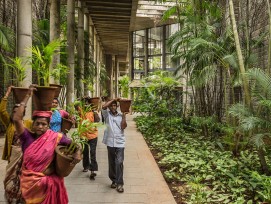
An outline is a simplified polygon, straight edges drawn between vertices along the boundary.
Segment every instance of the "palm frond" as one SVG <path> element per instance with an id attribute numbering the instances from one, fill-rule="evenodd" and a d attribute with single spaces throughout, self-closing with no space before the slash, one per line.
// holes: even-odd
<path id="1" fill-rule="evenodd" d="M 262 147 L 264 146 L 264 142 L 263 139 L 265 136 L 265 134 L 259 133 L 260 134 L 256 134 L 251 137 L 251 139 L 250 139 L 253 144 L 258 148 Z"/>

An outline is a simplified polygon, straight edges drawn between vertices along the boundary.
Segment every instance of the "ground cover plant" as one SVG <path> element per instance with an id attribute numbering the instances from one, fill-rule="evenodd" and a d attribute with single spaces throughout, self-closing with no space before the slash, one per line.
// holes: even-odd
<path id="1" fill-rule="evenodd" d="M 265 202 L 270 203 L 270 176 L 265 172 L 271 168 L 270 147 L 267 142 L 269 137 L 270 128 L 269 121 L 269 89 L 267 85 L 271 83 L 271 78 L 263 72 L 258 69 L 251 69 L 246 75 L 251 82 L 250 85 L 251 94 L 253 99 L 253 109 L 245 105 L 236 104 L 227 110 L 233 121 L 236 119 L 236 123 L 221 122 L 214 116 L 198 116 L 186 108 L 187 113 L 183 115 L 182 101 L 176 99 L 175 90 L 178 85 L 176 78 L 169 73 L 165 72 L 158 72 L 146 78 L 142 82 L 145 87 L 140 92 L 134 104 L 134 109 L 143 114 L 135 119 L 138 129 L 142 132 L 160 167 L 167 181 L 170 185 L 178 203 L 258 203 Z M 262 167 L 264 162 L 266 169 Z"/>
<path id="2" fill-rule="evenodd" d="M 169 126 L 169 122 L 154 116 L 141 116 L 136 119 L 137 127 L 143 134 L 150 146 L 150 148 L 155 150 L 157 154 L 156 157 L 159 161 L 159 166 L 164 169 L 164 176 L 169 183 L 180 183 L 180 186 L 175 186 L 175 190 L 182 194 L 180 201 L 187 203 L 258 203 L 264 201 L 270 203 L 270 191 L 271 187 L 270 178 L 260 173 L 260 165 L 257 153 L 256 148 L 252 148 L 240 151 L 239 157 L 234 157 L 232 151 L 220 148 L 227 145 L 223 142 L 223 138 L 215 138 L 211 137 L 207 138 L 201 135 L 200 127 L 193 124 L 185 124 L 184 121 L 176 118 L 171 119 L 171 126 Z M 180 189 L 185 189 L 184 192 L 180 192 Z"/>

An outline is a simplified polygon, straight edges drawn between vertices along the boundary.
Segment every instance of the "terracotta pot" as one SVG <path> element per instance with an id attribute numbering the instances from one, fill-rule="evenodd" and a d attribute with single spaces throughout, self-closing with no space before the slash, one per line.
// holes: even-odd
<path id="1" fill-rule="evenodd" d="M 73 124 L 72 120 L 67 119 L 62 117 L 61 131 L 64 133 L 66 133 L 72 128 Z"/>
<path id="2" fill-rule="evenodd" d="M 56 87 L 57 88 L 55 92 L 55 96 L 53 97 L 58 98 L 60 93 L 63 86 L 62 85 L 54 84 L 49 84 L 50 87 Z"/>
<path id="3" fill-rule="evenodd" d="M 57 146 L 55 150 L 56 154 L 56 160 L 55 164 L 56 174 L 61 177 L 67 177 L 72 171 L 76 164 L 72 164 L 73 158 L 70 156 L 65 155 L 64 152 L 65 146 Z"/>
<path id="4" fill-rule="evenodd" d="M 17 104 L 21 103 L 27 94 L 29 89 L 30 88 L 17 87 L 13 87 L 12 89 L 15 102 Z"/>
<path id="5" fill-rule="evenodd" d="M 123 112 L 129 112 L 130 110 L 130 108 L 132 100 L 128 99 L 122 99 L 119 101 L 120 107 L 121 112 L 125 113 Z"/>
<path id="6" fill-rule="evenodd" d="M 45 87 L 39 86 L 38 88 L 37 86 L 37 91 L 34 91 L 33 94 L 33 103 L 36 110 L 47 111 L 51 110 L 52 102 L 54 98 L 55 94 L 56 87 Z"/>
<path id="7" fill-rule="evenodd" d="M 98 97 L 92 97 L 94 98 L 89 98 L 89 102 L 92 106 L 93 111 L 94 110 L 97 110 L 99 106 L 100 100 L 100 98 Z"/>
<path id="8" fill-rule="evenodd" d="M 103 96 L 100 98 L 102 98 L 104 102 L 106 102 L 110 100 L 110 97 L 108 96 Z"/>

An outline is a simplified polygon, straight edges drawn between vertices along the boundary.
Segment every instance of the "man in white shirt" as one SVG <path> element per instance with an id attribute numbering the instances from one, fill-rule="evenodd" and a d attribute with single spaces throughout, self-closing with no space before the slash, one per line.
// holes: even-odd
<path id="1" fill-rule="evenodd" d="M 106 129 L 104 133 L 103 143 L 107 145 L 108 152 L 109 172 L 109 177 L 112 181 L 111 188 L 116 188 L 119 193 L 124 192 L 123 184 L 124 186 L 123 175 L 123 168 L 124 154 L 125 142 L 124 129 L 127 127 L 126 116 L 127 113 L 121 113 L 117 112 L 119 98 L 108 101 L 102 107 L 102 113 L 106 125 Z"/>

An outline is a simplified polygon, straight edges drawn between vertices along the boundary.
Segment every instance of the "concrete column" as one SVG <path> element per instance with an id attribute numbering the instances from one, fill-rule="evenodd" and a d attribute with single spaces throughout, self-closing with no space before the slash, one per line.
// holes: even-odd
<path id="1" fill-rule="evenodd" d="M 100 47 L 100 43 L 101 42 L 97 41 L 96 46 L 96 63 L 97 71 L 96 69 L 97 74 L 96 79 L 96 96 L 97 96 L 101 95 L 99 94 L 100 90 L 100 64 L 99 59 Z"/>
<path id="2" fill-rule="evenodd" d="M 163 33 L 162 36 L 162 69 L 165 70 L 166 70 L 166 27 L 164 24 L 162 28 L 163 29 L 162 32 Z"/>
<path id="3" fill-rule="evenodd" d="M 31 52 L 26 51 L 26 48 L 28 48 L 32 46 L 32 0 L 19 0 L 21 1 L 17 1 L 17 56 L 23 58 L 23 60 L 27 60 L 27 58 L 31 57 Z M 25 66 L 26 70 L 26 77 L 22 83 L 23 88 L 24 87 L 29 87 L 30 84 L 32 84 L 32 68 L 31 63 L 27 63 L 27 61 Z M 25 118 L 27 119 L 31 119 L 32 113 L 32 103 L 30 99 L 27 104 L 28 108 L 26 109 Z"/>
<path id="4" fill-rule="evenodd" d="M 144 51 L 144 73 L 145 77 L 147 76 L 149 71 L 149 67 L 147 66 L 149 66 L 148 61 L 148 35 L 149 31 L 147 28 L 145 31 L 145 36 Z"/>
<path id="5" fill-rule="evenodd" d="M 90 42 L 91 44 L 90 40 L 91 38 L 90 33 L 89 18 L 90 18 L 88 13 L 85 13 L 84 18 L 84 28 L 85 34 L 86 32 L 88 36 L 88 40 L 85 44 L 84 47 L 85 55 L 84 60 L 85 62 L 89 62 L 90 58 Z M 84 84 L 84 94 L 85 96 L 89 96 L 89 92 L 87 87 L 88 85 L 89 84 Z M 86 67 L 85 63 L 84 65 L 84 72 L 85 70 L 85 69 L 89 69 L 89 67 Z"/>
<path id="6" fill-rule="evenodd" d="M 51 0 L 50 3 L 50 41 L 52 41 L 60 38 L 60 1 Z M 55 66 L 56 67 L 60 62 L 60 55 L 59 51 L 55 54 L 54 55 L 52 60 L 52 64 L 50 66 L 50 72 L 52 72 Z M 50 76 L 50 80 L 49 78 L 50 83 L 54 83 L 59 84 L 59 79 L 54 79 L 54 78 Z"/>
<path id="7" fill-rule="evenodd" d="M 67 0 L 67 52 L 68 56 L 67 58 L 67 62 L 69 69 L 68 77 L 67 82 L 67 90 L 66 94 L 67 98 L 67 102 L 66 100 L 67 105 L 71 104 L 74 100 L 74 63 L 75 65 L 74 58 L 75 36 L 75 0 Z"/>
<path id="8" fill-rule="evenodd" d="M 112 55 L 108 54 L 106 54 L 105 57 L 105 67 L 109 78 L 106 83 L 106 90 L 108 94 L 109 97 L 112 97 L 111 87 L 112 73 Z"/>
<path id="9" fill-rule="evenodd" d="M 119 97 L 118 96 L 118 80 L 119 68 L 119 64 L 118 57 L 119 56 L 115 55 L 115 64 L 114 68 L 115 74 L 115 98 Z"/>
<path id="10" fill-rule="evenodd" d="M 130 32 L 129 39 L 129 50 L 128 48 L 129 52 L 129 76 L 131 80 L 131 82 L 134 78 L 134 64 L 133 49 L 133 32 Z"/>
<path id="11" fill-rule="evenodd" d="M 78 40 L 77 38 L 78 44 L 78 54 L 77 52 L 78 59 L 78 63 L 80 71 L 80 91 L 79 95 L 80 97 L 83 96 L 84 92 L 84 82 L 83 84 L 84 76 L 84 14 L 83 10 L 82 1 L 78 1 Z"/>

